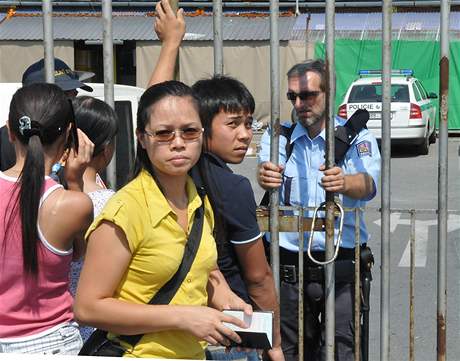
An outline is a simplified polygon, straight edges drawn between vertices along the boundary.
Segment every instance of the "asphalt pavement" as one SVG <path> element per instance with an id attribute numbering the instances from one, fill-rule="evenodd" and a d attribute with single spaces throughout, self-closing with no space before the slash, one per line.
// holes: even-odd
<path id="1" fill-rule="evenodd" d="M 436 212 L 438 199 L 438 143 L 431 145 L 429 155 L 423 156 L 419 155 L 411 148 L 402 146 L 392 147 L 391 172 L 391 208 L 424 210 L 416 214 L 415 233 L 415 296 L 414 301 L 415 323 L 415 361 L 429 361 L 436 360 L 437 277 L 437 216 Z M 410 214 L 406 213 L 394 213 L 391 218 L 390 232 L 390 359 L 396 361 L 409 360 L 409 263 Z M 447 260 L 447 360 L 460 360 L 460 291 L 460 138 L 449 138 L 448 147 L 448 207 L 450 211 L 448 221 Z M 381 233 L 379 208 L 381 201 L 380 192 L 368 205 L 370 209 L 366 213 L 366 222 L 372 238 L 370 244 L 375 255 L 376 263 L 373 271 L 374 279 L 372 283 L 371 306 L 370 360 L 380 360 L 380 267 Z M 257 202 L 262 198 L 263 191 L 257 184 L 255 177 L 257 159 L 253 156 L 248 156 L 242 164 L 232 167 L 234 171 L 249 178 L 254 189 Z M 255 138 L 255 144 L 261 135 L 257 134 Z"/>

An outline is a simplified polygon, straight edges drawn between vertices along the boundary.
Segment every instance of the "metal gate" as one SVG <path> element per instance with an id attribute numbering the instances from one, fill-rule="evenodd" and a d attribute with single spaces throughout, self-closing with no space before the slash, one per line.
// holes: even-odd
<path id="1" fill-rule="evenodd" d="M 381 209 L 344 209 L 343 212 L 354 212 L 356 223 L 356 246 L 360 245 L 359 219 L 361 211 L 372 211 L 381 213 L 381 273 L 380 328 L 380 361 L 390 361 L 390 263 L 390 215 L 395 212 L 410 214 L 411 233 L 410 238 L 410 350 L 409 359 L 414 360 L 414 310 L 413 306 L 415 266 L 414 262 L 415 232 L 415 220 L 418 213 L 437 213 L 438 222 L 437 241 L 437 361 L 446 360 L 446 332 L 447 286 L 446 279 L 448 199 L 447 193 L 448 93 L 449 67 L 449 20 L 450 4 L 448 0 L 441 0 L 441 22 L 440 35 L 441 49 L 439 58 L 440 74 L 440 108 L 438 178 L 438 208 L 434 210 L 396 209 L 391 208 L 390 189 L 391 144 L 390 139 L 391 41 L 391 22 L 392 0 L 382 0 L 382 62 L 383 66 L 382 79 L 383 88 L 382 111 Z M 303 217 L 304 211 L 315 209 L 307 208 L 279 207 L 279 196 L 277 190 L 270 193 L 270 208 L 268 212 L 262 209 L 258 213 L 261 231 L 271 231 L 271 258 L 276 287 L 278 292 L 280 283 L 279 246 L 278 232 L 283 231 L 299 232 L 299 243 L 305 243 L 304 231 L 326 232 L 326 257 L 331 260 L 334 255 L 334 223 L 337 207 L 332 194 L 327 194 L 325 206 L 326 218 L 315 220 Z M 279 15 L 279 4 L 277 0 L 270 0 L 270 70 L 271 92 L 271 128 L 273 129 L 271 141 L 271 162 L 278 164 L 280 117 L 280 91 L 278 19 Z M 335 65 L 334 49 L 335 7 L 335 0 L 326 0 L 326 18 L 327 124 L 326 128 L 327 150 L 326 166 L 331 167 L 334 163 L 334 135 Z M 113 79 L 112 0 L 103 0 L 102 5 L 103 21 L 104 27 L 103 38 L 105 101 L 114 106 Z M 325 267 L 326 311 L 326 361 L 334 361 L 335 308 L 334 291 L 334 262 L 330 262 Z M 45 64 L 46 78 L 48 82 L 53 82 L 53 57 L 52 0 L 43 0 Z M 223 55 L 222 0 L 213 0 L 214 26 L 214 73 L 223 73 Z M 360 313 L 361 305 L 359 268 L 360 270 L 360 247 L 355 247 L 355 361 L 360 360 Z M 303 253 L 299 251 L 299 320 L 303 320 Z M 303 323 L 299 321 L 299 358 L 303 359 Z M 115 162 L 111 162 L 107 173 L 111 184 L 115 184 L 116 175 Z M 285 216 L 281 214 L 286 210 L 294 211 L 298 216 Z"/>

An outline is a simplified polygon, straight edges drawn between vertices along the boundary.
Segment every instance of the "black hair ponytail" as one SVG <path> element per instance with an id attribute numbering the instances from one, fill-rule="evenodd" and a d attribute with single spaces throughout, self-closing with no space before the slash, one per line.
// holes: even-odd
<path id="1" fill-rule="evenodd" d="M 70 122 L 73 121 L 71 105 L 62 90 L 54 84 L 34 84 L 19 89 L 14 95 L 10 105 L 9 120 L 10 129 L 17 138 L 26 148 L 26 155 L 24 164 L 16 186 L 19 187 L 19 195 L 14 201 L 14 208 L 6 225 L 4 233 L 8 234 L 18 207 L 21 223 L 23 258 L 24 271 L 28 274 L 37 275 L 39 270 L 37 250 L 38 234 L 37 222 L 40 202 L 43 192 L 45 173 L 44 147 L 54 144 L 58 139 L 64 135 Z"/>

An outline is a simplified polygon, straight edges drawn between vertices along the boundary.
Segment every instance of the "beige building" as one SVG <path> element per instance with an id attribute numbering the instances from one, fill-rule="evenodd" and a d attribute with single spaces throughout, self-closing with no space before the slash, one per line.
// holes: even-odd
<path id="1" fill-rule="evenodd" d="M 255 118 L 266 123 L 270 115 L 270 45 L 269 17 L 225 16 L 223 20 L 224 34 L 224 73 L 237 78 L 246 84 L 256 99 L 256 107 Z M 113 23 L 115 78 L 117 83 L 133 85 L 145 87 L 159 54 L 160 44 L 153 30 L 153 17 L 142 13 L 114 14 Z M 102 20 L 99 14 L 72 14 L 56 13 L 53 19 L 55 56 L 61 58 L 70 66 L 80 70 L 92 71 L 96 73 L 95 82 L 103 82 L 102 53 Z M 0 21 L 0 82 L 20 82 L 23 71 L 33 62 L 43 57 L 42 30 L 42 19 L 40 14 L 30 15 L 25 13 L 4 19 Z M 180 50 L 179 61 L 179 79 L 190 85 L 197 80 L 213 74 L 213 38 L 212 15 L 186 16 L 187 32 Z M 307 50 L 312 54 L 312 47 L 307 47 L 304 41 L 294 40 L 293 29 L 296 19 L 293 15 L 279 18 L 281 99 L 281 119 L 290 119 L 291 105 L 284 97 L 287 87 L 285 74 L 292 65 L 306 58 Z"/>

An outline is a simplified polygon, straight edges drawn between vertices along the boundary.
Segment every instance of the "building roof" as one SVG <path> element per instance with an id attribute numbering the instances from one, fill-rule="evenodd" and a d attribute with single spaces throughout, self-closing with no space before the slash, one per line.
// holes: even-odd
<path id="1" fill-rule="evenodd" d="M 440 16 L 439 12 L 407 12 L 403 13 L 393 13 L 392 18 L 392 31 L 394 40 L 439 40 Z M 335 18 L 335 34 L 336 38 L 356 39 L 381 39 L 382 13 L 372 12 L 374 13 L 336 13 Z M 302 14 L 297 17 L 292 34 L 293 39 L 304 39 L 306 35 L 307 22 L 308 23 L 309 39 L 313 41 L 320 41 L 324 40 L 325 34 L 325 14 L 315 13 L 310 15 L 309 21 L 307 14 Z M 452 39 L 458 39 L 460 36 L 460 12 L 450 12 L 450 30 Z"/>
<path id="2" fill-rule="evenodd" d="M 87 40 L 102 41 L 103 24 L 101 17 L 96 13 L 91 16 L 87 14 L 69 14 L 53 16 L 54 40 Z M 266 16 L 262 17 L 226 16 L 222 19 L 224 40 L 270 40 L 270 18 Z M 139 13 L 129 16 L 125 14 L 121 16 L 113 16 L 113 40 L 158 40 L 153 28 L 154 17 Z M 0 23 L 0 40 L 43 40 L 43 30 L 42 17 L 38 14 L 18 14 Z M 213 17 L 208 15 L 186 16 L 187 33 L 184 40 L 208 41 L 213 39 Z M 293 27 L 296 21 L 295 17 L 279 17 L 279 37 L 281 41 L 290 40 Z"/>

